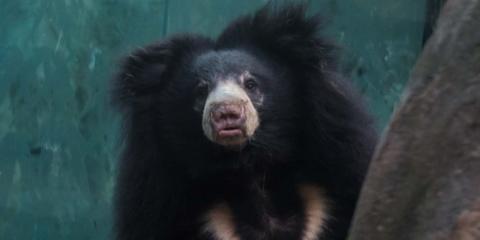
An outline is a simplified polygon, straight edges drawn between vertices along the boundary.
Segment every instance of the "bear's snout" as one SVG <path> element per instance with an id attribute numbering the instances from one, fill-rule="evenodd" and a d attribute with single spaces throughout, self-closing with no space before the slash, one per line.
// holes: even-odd
<path id="1" fill-rule="evenodd" d="M 244 108 L 242 104 L 220 104 L 222 105 L 218 105 L 212 109 L 212 123 L 216 125 L 225 125 L 223 124 L 232 125 L 239 125 L 244 123 L 245 119 Z"/>
<path id="2" fill-rule="evenodd" d="M 218 105 L 212 109 L 211 115 L 211 121 L 212 127 L 218 138 L 222 138 L 241 137 L 245 134 L 245 124 L 246 120 L 245 111 L 244 105 L 240 103 L 227 103 Z"/>
<path id="3" fill-rule="evenodd" d="M 236 147 L 244 145 L 253 135 L 259 124 L 258 114 L 247 93 L 236 83 L 227 81 L 221 83 L 212 90 L 208 96 L 205 105 L 203 113 L 202 125 L 205 136 L 212 141 L 223 146 Z"/>

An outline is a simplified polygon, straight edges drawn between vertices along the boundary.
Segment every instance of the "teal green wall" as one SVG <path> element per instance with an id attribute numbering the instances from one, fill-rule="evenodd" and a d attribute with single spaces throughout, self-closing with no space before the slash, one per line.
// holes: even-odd
<path id="1" fill-rule="evenodd" d="M 265 0 L 246 1 L 230 0 L 64 0 L 52 1 L 0 0 L 0 239 L 108 239 L 112 220 L 110 210 L 116 158 L 118 151 L 118 119 L 109 108 L 106 95 L 107 83 L 120 56 L 137 47 L 171 33 L 186 31 L 193 31 L 214 36 L 235 16 L 248 12 L 264 4 Z M 327 33 L 343 46 L 343 69 L 369 98 L 369 105 L 378 118 L 380 128 L 385 124 L 403 87 L 421 46 L 425 7 L 422 0 L 319 0 L 311 2 L 311 12 L 321 11 L 331 22 Z"/>

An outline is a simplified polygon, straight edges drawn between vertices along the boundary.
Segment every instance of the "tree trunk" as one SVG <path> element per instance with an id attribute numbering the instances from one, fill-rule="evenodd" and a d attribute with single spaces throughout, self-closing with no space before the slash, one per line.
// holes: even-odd
<path id="1" fill-rule="evenodd" d="M 408 88 L 401 104 L 384 135 L 373 160 L 359 203 L 349 240 L 441 240 L 445 239 L 462 240 L 480 240 L 480 0 L 448 0 L 442 11 L 435 32 L 428 42 L 413 71 Z"/>

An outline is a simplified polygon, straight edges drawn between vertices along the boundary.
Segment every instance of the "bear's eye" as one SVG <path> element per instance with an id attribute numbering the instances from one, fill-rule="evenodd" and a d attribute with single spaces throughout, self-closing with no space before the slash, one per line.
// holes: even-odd
<path id="1" fill-rule="evenodd" d="M 196 88 L 196 94 L 199 96 L 206 96 L 208 94 L 209 90 L 209 84 L 206 82 L 203 81 L 199 83 Z"/>
<path id="2" fill-rule="evenodd" d="M 249 90 L 255 90 L 258 86 L 258 84 L 254 78 L 248 78 L 246 79 L 245 79 L 244 83 L 244 87 Z"/>

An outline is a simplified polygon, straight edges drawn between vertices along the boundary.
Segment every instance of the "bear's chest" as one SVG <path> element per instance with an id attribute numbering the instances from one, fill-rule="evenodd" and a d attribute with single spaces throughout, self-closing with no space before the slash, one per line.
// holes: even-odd
<path id="1" fill-rule="evenodd" d="M 272 239 L 278 240 L 285 239 L 312 240 L 318 239 L 325 227 L 328 216 L 328 211 L 327 200 L 323 191 L 318 187 L 311 185 L 299 185 L 289 198 L 278 199 L 280 198 L 274 194 L 261 193 L 263 195 L 254 196 L 238 201 L 224 201 L 217 204 L 208 210 L 204 216 L 204 222 L 203 232 L 215 240 Z M 251 193 L 255 195 L 259 193 Z"/>

